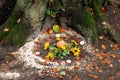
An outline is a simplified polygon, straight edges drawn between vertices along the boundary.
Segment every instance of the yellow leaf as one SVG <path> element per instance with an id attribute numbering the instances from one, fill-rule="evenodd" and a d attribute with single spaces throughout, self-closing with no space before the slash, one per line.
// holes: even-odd
<path id="1" fill-rule="evenodd" d="M 51 43 L 47 42 L 44 44 L 44 50 L 47 50 L 50 44 Z"/>
<path id="2" fill-rule="evenodd" d="M 54 57 L 54 54 L 50 52 L 49 52 L 47 56 L 46 57 L 46 58 L 51 59 L 55 58 Z"/>
<path id="3" fill-rule="evenodd" d="M 78 45 L 76 41 L 75 40 L 71 40 L 71 42 L 72 42 L 76 45 Z"/>

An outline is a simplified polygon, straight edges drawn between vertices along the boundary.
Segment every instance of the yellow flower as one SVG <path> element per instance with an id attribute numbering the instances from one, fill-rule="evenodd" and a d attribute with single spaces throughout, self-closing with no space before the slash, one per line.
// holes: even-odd
<path id="1" fill-rule="evenodd" d="M 51 43 L 47 42 L 44 44 L 44 50 L 47 50 L 50 44 Z"/>
<path id="2" fill-rule="evenodd" d="M 53 59 L 55 57 L 53 53 L 49 52 L 47 56 L 46 57 L 46 58 L 51 59 Z"/>
<path id="3" fill-rule="evenodd" d="M 72 48 L 71 52 L 72 51 L 74 55 L 74 56 L 78 57 L 80 53 L 80 49 L 78 48 Z"/>

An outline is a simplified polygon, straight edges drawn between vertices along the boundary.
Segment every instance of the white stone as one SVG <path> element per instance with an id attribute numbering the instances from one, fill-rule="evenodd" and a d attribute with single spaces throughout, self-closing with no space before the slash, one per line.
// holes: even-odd
<path id="1" fill-rule="evenodd" d="M 41 62 L 45 62 L 45 59 L 41 59 Z"/>
<path id="2" fill-rule="evenodd" d="M 70 60 L 66 60 L 66 63 L 70 64 L 72 61 Z"/>
<path id="3" fill-rule="evenodd" d="M 56 34 L 56 37 L 60 37 L 60 34 Z"/>
<path id="4" fill-rule="evenodd" d="M 107 24 L 104 20 L 104 22 L 102 22 L 102 25 L 106 25 Z"/>
<path id="5" fill-rule="evenodd" d="M 35 52 L 35 55 L 40 55 L 40 52 Z"/>
<path id="6" fill-rule="evenodd" d="M 80 45 L 84 45 L 85 43 L 85 41 L 81 41 L 80 44 Z"/>

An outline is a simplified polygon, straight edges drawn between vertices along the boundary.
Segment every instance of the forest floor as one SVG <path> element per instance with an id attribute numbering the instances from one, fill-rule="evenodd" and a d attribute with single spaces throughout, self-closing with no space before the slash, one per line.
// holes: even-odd
<path id="1" fill-rule="evenodd" d="M 61 73 L 55 69 L 51 70 L 54 71 L 56 74 L 47 73 L 47 70 L 42 71 L 42 74 L 38 74 L 37 71 L 37 69 L 26 67 L 22 64 L 24 64 L 22 61 L 18 60 L 13 56 L 9 54 L 8 53 L 13 51 L 17 49 L 11 47 L 11 46 L 4 47 L 0 46 L 0 50 L 3 56 L 4 57 L 0 57 L 0 72 L 6 72 L 10 71 L 18 75 L 17 72 L 21 72 L 22 73 L 20 77 L 21 78 L 16 78 L 14 75 L 13 79 L 20 80 L 120 80 L 120 51 L 118 45 L 115 43 L 114 43 L 107 38 L 103 37 L 105 36 L 100 36 L 99 38 L 99 42 L 98 46 L 94 47 L 95 53 L 85 53 L 81 54 L 81 58 L 86 60 L 86 56 L 88 56 L 90 58 L 89 62 L 85 63 L 84 63 L 78 67 L 85 67 L 85 69 L 81 71 L 79 71 L 79 69 L 76 65 L 72 71 L 66 69 L 62 72 L 65 72 L 65 74 L 61 75 L 60 74 L 56 75 L 57 73 Z M 114 6 L 108 5 L 110 6 L 107 6 L 105 14 L 106 17 L 112 26 L 117 32 L 120 36 L 120 5 L 119 7 L 115 5 Z M 0 75 L 0 80 L 10 80 L 10 76 L 7 77 L 3 79 L 1 76 L 5 74 L 6 73 L 1 73 Z"/>

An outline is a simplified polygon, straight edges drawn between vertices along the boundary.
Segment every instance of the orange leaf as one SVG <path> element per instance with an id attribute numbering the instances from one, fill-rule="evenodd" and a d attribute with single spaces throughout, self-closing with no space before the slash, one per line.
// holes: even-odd
<path id="1" fill-rule="evenodd" d="M 74 78 L 74 80 L 80 80 L 80 78 L 79 78 L 77 73 L 75 73 Z"/>
<path id="2" fill-rule="evenodd" d="M 96 75 L 90 74 L 87 75 L 92 78 L 96 79 L 100 78 Z"/>
<path id="3" fill-rule="evenodd" d="M 58 69 L 56 68 L 51 68 L 52 71 L 56 73 L 58 72 Z"/>
<path id="4" fill-rule="evenodd" d="M 64 32 L 65 30 L 62 26 L 59 31 L 60 32 Z"/>
<path id="5" fill-rule="evenodd" d="M 107 58 L 106 54 L 105 53 L 101 53 L 100 55 L 103 59 Z"/>
<path id="6" fill-rule="evenodd" d="M 119 49 L 118 48 L 118 44 L 114 44 L 113 46 L 113 50 Z"/>

